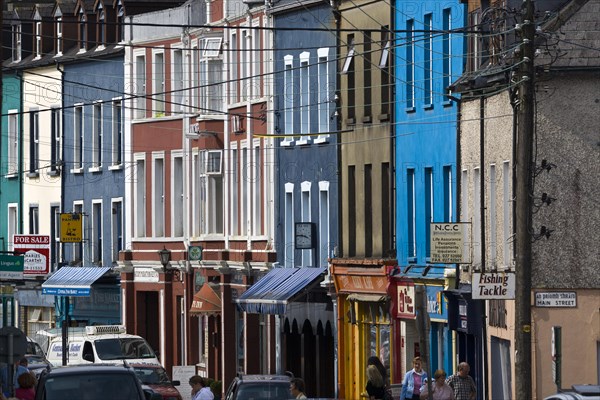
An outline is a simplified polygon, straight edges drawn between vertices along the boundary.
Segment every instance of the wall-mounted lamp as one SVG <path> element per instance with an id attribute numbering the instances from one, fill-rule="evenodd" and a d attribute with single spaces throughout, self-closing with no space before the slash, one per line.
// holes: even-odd
<path id="1" fill-rule="evenodd" d="M 425 277 L 428 273 L 432 267 L 431 265 L 427 265 L 423 270 L 422 272 L 422 276 Z"/>
<path id="2" fill-rule="evenodd" d="M 171 259 L 171 251 L 167 249 L 163 246 L 163 250 L 158 251 L 160 259 L 160 261 L 163 267 L 163 270 L 166 274 L 168 269 L 167 267 Z"/>

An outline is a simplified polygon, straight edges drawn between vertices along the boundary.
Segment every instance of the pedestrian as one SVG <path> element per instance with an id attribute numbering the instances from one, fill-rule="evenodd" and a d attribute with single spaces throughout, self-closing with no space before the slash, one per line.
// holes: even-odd
<path id="1" fill-rule="evenodd" d="M 467 362 L 460 362 L 457 367 L 457 372 L 449 377 L 445 382 L 453 389 L 454 395 L 456 400 L 474 400 L 476 397 L 476 386 L 473 378 L 469 375 L 470 367 Z"/>
<path id="2" fill-rule="evenodd" d="M 455 400 L 454 392 L 450 386 L 446 384 L 445 380 L 447 375 L 443 369 L 437 369 L 434 374 L 434 380 L 431 384 L 432 400 Z M 428 393 L 428 386 L 426 382 L 422 386 L 420 396 L 421 400 L 429 400 Z"/>
<path id="3" fill-rule="evenodd" d="M 35 396 L 35 391 L 36 379 L 32 373 L 23 373 L 18 377 L 18 381 L 19 387 L 15 391 L 15 397 L 21 400 L 34 400 Z"/>
<path id="4" fill-rule="evenodd" d="M 192 388 L 192 400 L 214 400 L 214 395 L 209 387 L 208 387 L 206 379 L 198 375 L 195 375 L 190 378 L 189 383 Z"/>
<path id="5" fill-rule="evenodd" d="M 305 394 L 305 383 L 303 379 L 298 377 L 294 377 L 290 379 L 290 392 L 294 399 L 307 399 L 307 396 Z"/>
<path id="6" fill-rule="evenodd" d="M 370 356 L 367 361 L 367 374 L 366 397 L 372 400 L 375 399 L 392 400 L 391 388 L 389 386 L 387 378 L 387 371 L 380 359 L 376 356 Z"/>
<path id="7" fill-rule="evenodd" d="M 27 358 L 23 357 L 14 364 L 12 371 L 13 380 L 13 384 L 15 389 L 19 388 L 18 379 L 19 376 L 25 373 L 30 373 L 28 366 L 28 362 Z M 5 396 L 11 396 L 11 389 L 9 383 L 9 366 L 5 364 L 0 371 L 0 379 L 2 382 L 2 391 Z"/>
<path id="8" fill-rule="evenodd" d="M 402 385 L 402 389 L 401 393 L 400 400 L 420 400 L 420 393 L 422 385 L 426 382 L 427 378 L 427 374 L 422 368 L 422 363 L 420 357 L 415 357 L 413 360 L 413 369 L 412 369 L 406 373 Z"/>

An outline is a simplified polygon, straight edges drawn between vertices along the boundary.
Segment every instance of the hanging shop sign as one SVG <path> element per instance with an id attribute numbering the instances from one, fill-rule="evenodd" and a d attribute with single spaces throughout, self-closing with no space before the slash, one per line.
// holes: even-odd
<path id="1" fill-rule="evenodd" d="M 23 273 L 25 277 L 35 275 L 44 275 L 49 273 L 50 259 L 50 235 L 20 235 L 13 235 L 13 249 L 15 252 L 24 256 L 24 264 Z"/>
<path id="2" fill-rule="evenodd" d="M 516 282 L 515 273 L 511 272 L 495 272 L 491 273 L 472 273 L 472 299 L 515 299 L 515 292 Z"/>
<path id="3" fill-rule="evenodd" d="M 469 230 L 470 224 L 466 223 L 430 223 L 430 258 L 432 263 L 447 263 L 451 264 L 458 263 L 462 263 L 467 264 L 471 262 L 469 248 Z"/>
<path id="4" fill-rule="evenodd" d="M 399 318 L 414 319 L 416 318 L 415 297 L 415 288 L 413 283 L 408 283 L 404 284 L 398 284 L 397 289 L 396 316 Z"/>

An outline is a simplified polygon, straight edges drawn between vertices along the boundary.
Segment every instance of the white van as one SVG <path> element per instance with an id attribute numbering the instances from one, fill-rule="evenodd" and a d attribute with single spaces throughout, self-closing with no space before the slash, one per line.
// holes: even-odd
<path id="1" fill-rule="evenodd" d="M 144 338 L 136 335 L 127 334 L 124 325 L 106 325 L 102 326 L 87 326 L 83 332 L 69 332 L 68 341 L 67 365 L 95 363 L 116 363 L 125 360 L 131 363 L 142 363 L 160 365 L 156 354 Z M 62 365 L 62 337 L 58 335 L 50 340 L 46 356 L 49 362 L 56 367 Z"/>

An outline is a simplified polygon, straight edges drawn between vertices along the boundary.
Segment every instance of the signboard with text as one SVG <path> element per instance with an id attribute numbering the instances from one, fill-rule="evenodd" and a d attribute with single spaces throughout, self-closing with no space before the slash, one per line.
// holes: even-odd
<path id="1" fill-rule="evenodd" d="M 576 292 L 572 291 L 565 292 L 535 292 L 535 307 L 569 308 L 573 308 L 577 307 L 577 296 Z"/>
<path id="2" fill-rule="evenodd" d="M 19 280 L 23 279 L 24 263 L 23 265 L 24 258 L 23 256 L 5 255 L 0 255 L 0 279 L 5 280 Z"/>
<path id="3" fill-rule="evenodd" d="M 492 272 L 488 273 L 472 273 L 472 299 L 515 299 L 516 278 L 514 272 Z"/>
<path id="4" fill-rule="evenodd" d="M 471 226 L 466 223 L 447 223 L 439 222 L 430 224 L 430 257 L 432 263 L 461 263 L 465 264 L 470 263 L 469 250 L 469 233 L 467 227 Z"/>
<path id="5" fill-rule="evenodd" d="M 78 243 L 82 242 L 82 214 L 78 213 L 61 213 L 60 216 L 61 220 L 60 227 L 60 241 L 63 243 Z"/>
<path id="6" fill-rule="evenodd" d="M 24 256 L 24 266 L 23 273 L 25 276 L 38 275 L 44 275 L 49 273 L 50 269 L 50 235 L 27 235 L 19 234 L 13 236 L 13 250 Z"/>

